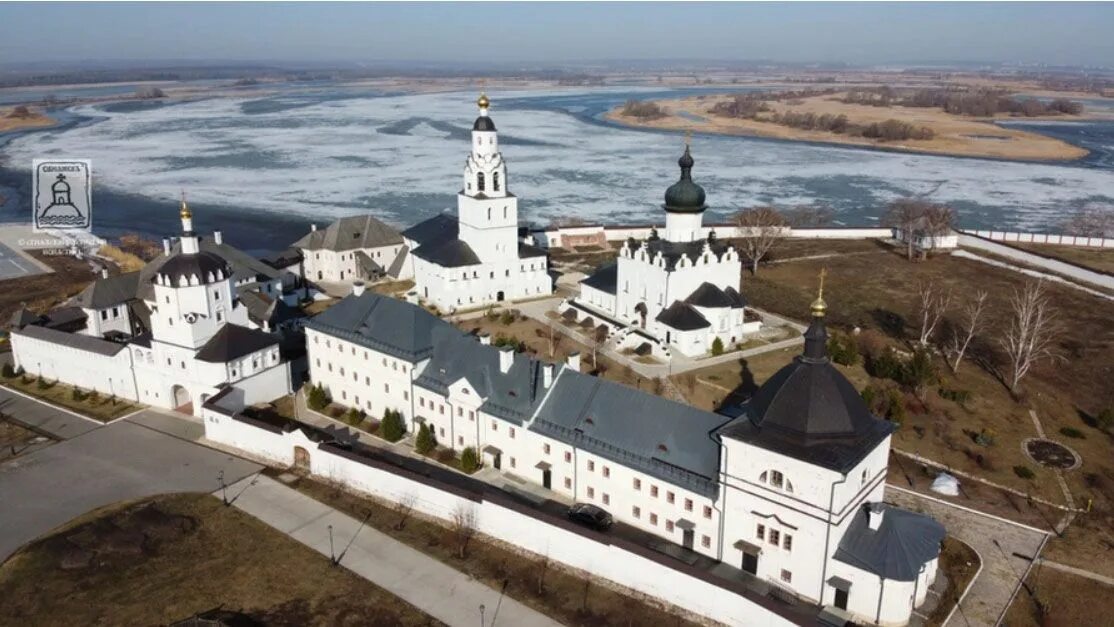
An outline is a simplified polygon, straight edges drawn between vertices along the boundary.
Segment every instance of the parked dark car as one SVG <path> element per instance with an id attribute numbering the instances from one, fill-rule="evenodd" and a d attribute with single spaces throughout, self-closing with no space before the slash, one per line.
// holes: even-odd
<path id="1" fill-rule="evenodd" d="M 573 521 L 599 531 L 607 530 L 613 523 L 612 515 L 601 508 L 594 505 L 583 503 L 576 503 L 570 507 L 567 513 L 568 518 Z"/>

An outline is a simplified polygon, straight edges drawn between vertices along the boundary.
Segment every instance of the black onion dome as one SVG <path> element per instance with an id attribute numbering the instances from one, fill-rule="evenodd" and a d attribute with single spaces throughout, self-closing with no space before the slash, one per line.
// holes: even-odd
<path id="1" fill-rule="evenodd" d="M 482 114 L 481 116 L 477 117 L 473 126 L 473 131 L 488 131 L 492 132 L 496 131 L 496 127 L 490 117 Z"/>
<path id="2" fill-rule="evenodd" d="M 678 161 L 681 171 L 680 179 L 666 190 L 664 208 L 667 212 L 680 213 L 699 213 L 705 211 L 705 191 L 701 186 L 692 181 L 691 172 L 694 162 L 688 146 L 686 146 L 685 152 Z"/>
<path id="3" fill-rule="evenodd" d="M 200 283 L 205 284 L 210 283 L 227 278 L 230 274 L 229 266 L 226 260 L 216 254 L 208 252 L 200 252 L 192 254 L 179 253 L 170 257 L 159 269 L 156 274 L 160 277 L 168 277 L 172 285 L 179 285 L 183 277 L 188 282 L 192 276 L 197 276 Z"/>
<path id="4" fill-rule="evenodd" d="M 877 427 L 878 419 L 873 416 L 863 399 L 850 382 L 831 365 L 827 353 L 827 335 L 822 318 L 816 317 L 805 334 L 805 348 L 802 355 L 776 373 L 758 389 L 747 405 L 747 414 L 752 423 L 762 429 L 773 429 L 787 435 L 808 440 L 849 437 L 853 438 L 872 433 Z"/>

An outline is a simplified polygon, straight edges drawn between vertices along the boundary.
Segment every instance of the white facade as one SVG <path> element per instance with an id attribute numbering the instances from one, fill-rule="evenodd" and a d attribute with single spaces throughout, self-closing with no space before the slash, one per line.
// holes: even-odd
<path id="1" fill-rule="evenodd" d="M 552 282 L 548 273 L 548 261 L 544 252 L 532 246 L 532 238 L 522 243 L 518 236 L 519 221 L 517 197 L 509 192 L 506 165 L 498 144 L 498 135 L 488 115 L 488 102 L 486 96 L 480 98 L 480 114 L 473 127 L 471 149 L 465 163 L 462 188 L 457 197 L 458 221 L 456 233 L 417 244 L 412 256 L 413 271 L 417 295 L 424 301 L 446 311 L 484 306 L 494 303 L 544 296 L 552 292 Z"/>

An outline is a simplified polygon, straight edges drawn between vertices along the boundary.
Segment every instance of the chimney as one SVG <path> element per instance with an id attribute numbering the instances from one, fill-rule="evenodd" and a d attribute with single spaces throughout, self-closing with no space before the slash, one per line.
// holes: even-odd
<path id="1" fill-rule="evenodd" d="M 515 351 L 513 347 L 505 347 L 500 349 L 499 364 L 500 372 L 504 374 L 508 373 L 513 363 Z"/>
<path id="2" fill-rule="evenodd" d="M 219 245 L 223 244 L 223 240 L 222 233 L 219 229 L 213 232 L 213 239 L 215 243 Z"/>
<path id="3" fill-rule="evenodd" d="M 163 254 L 169 256 L 171 253 L 171 246 L 170 241 L 167 237 L 162 240 L 163 246 Z"/>
<path id="4" fill-rule="evenodd" d="M 102 278 L 106 279 L 109 278 L 109 272 L 106 266 L 105 268 L 102 268 L 101 273 Z"/>
<path id="5" fill-rule="evenodd" d="M 478 337 L 481 345 L 490 346 L 491 344 L 491 337 L 489 333 L 483 331 Z"/>
<path id="6" fill-rule="evenodd" d="M 554 365 L 547 363 L 542 365 L 543 386 L 547 389 L 551 387 L 553 381 Z"/>
<path id="7" fill-rule="evenodd" d="M 317 231 L 317 225 L 314 223 L 315 224 L 311 224 L 311 232 Z"/>
<path id="8" fill-rule="evenodd" d="M 881 503 L 869 503 L 866 505 L 868 520 L 868 525 L 871 530 L 876 531 L 879 529 L 882 523 L 884 512 L 883 507 Z"/>
<path id="9" fill-rule="evenodd" d="M 365 284 L 361 281 L 355 281 L 352 286 L 352 295 L 359 297 L 363 294 L 365 290 Z"/>
<path id="10" fill-rule="evenodd" d="M 567 367 L 576 371 L 580 373 L 581 365 L 581 360 L 579 352 L 573 352 L 568 355 L 566 362 Z"/>

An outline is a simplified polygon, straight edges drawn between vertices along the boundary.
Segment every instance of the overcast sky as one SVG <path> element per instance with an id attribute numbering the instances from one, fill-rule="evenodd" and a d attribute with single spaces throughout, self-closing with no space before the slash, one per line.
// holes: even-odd
<path id="1" fill-rule="evenodd" d="M 456 3 L 375 4 L 327 3 L 0 3 L 0 63 L 61 60 L 147 59 L 339 61 L 553 62 L 610 59 L 765 59 L 793 62 L 826 61 L 863 64 L 953 60 L 1114 66 L 1114 3 L 793 3 L 778 4 L 614 3 Z"/>

